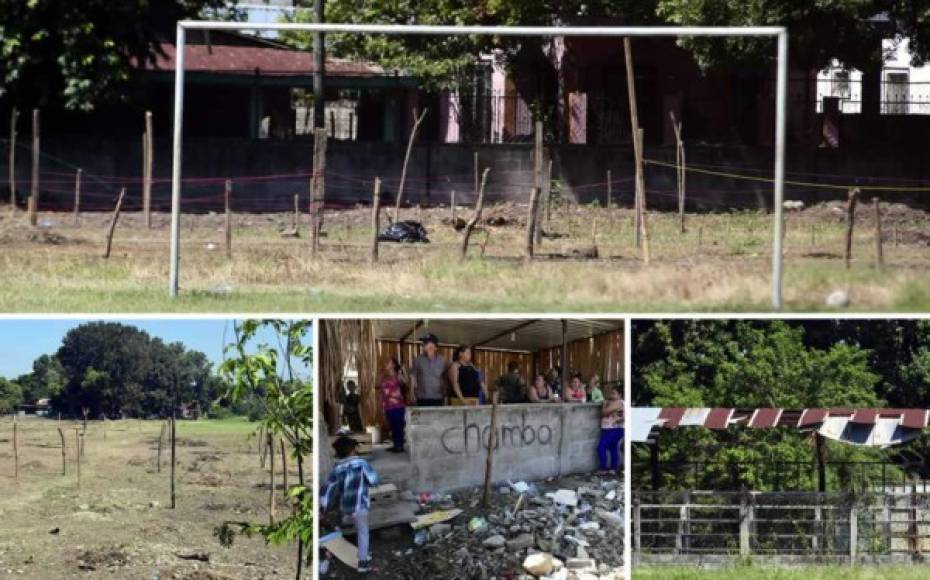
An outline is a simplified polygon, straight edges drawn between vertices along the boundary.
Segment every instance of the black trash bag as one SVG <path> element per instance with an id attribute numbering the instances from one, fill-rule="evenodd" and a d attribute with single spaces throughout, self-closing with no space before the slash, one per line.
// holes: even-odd
<path id="1" fill-rule="evenodd" d="M 391 225 L 383 230 L 378 237 L 378 241 L 389 242 L 416 243 L 430 243 L 427 231 L 421 223 L 416 221 L 401 221 Z"/>

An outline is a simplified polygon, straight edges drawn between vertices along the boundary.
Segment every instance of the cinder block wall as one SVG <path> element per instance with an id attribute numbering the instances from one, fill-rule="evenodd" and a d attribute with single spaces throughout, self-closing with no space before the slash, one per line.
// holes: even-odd
<path id="1" fill-rule="evenodd" d="M 497 431 L 498 444 L 494 452 L 492 480 L 496 482 L 541 479 L 546 477 L 591 471 L 597 469 L 596 448 L 600 432 L 600 404 L 522 404 L 498 406 Z M 420 490 L 443 491 L 483 484 L 490 431 L 491 407 L 407 408 L 407 433 L 411 458 Z"/>

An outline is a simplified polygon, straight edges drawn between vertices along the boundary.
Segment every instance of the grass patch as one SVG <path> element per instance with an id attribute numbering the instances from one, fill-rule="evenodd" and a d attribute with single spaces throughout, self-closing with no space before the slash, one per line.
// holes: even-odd
<path id="1" fill-rule="evenodd" d="M 841 566 L 815 566 L 792 568 L 750 567 L 752 566 L 717 569 L 706 569 L 691 567 L 639 567 L 633 570 L 633 580 L 742 580 L 749 578 L 756 580 L 911 580 L 925 579 L 930 575 L 930 567 L 916 566 L 849 567 Z"/>

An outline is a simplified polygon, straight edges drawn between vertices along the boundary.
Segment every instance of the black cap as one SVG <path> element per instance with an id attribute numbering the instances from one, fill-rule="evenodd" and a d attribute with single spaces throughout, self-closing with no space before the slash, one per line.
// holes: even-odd
<path id="1" fill-rule="evenodd" d="M 438 346 L 439 340 L 437 336 L 431 333 L 428 333 L 421 338 L 421 342 L 424 344 L 431 342 Z"/>

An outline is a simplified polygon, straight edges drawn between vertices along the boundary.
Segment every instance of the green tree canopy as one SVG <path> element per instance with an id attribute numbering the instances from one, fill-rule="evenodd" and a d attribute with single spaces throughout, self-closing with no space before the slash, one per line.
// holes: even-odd
<path id="1" fill-rule="evenodd" d="M 22 390 L 19 384 L 2 377 L 0 377 L 0 414 L 6 414 L 14 412 L 18 406 L 23 402 Z"/>
<path id="2" fill-rule="evenodd" d="M 177 20 L 198 16 L 204 9 L 220 7 L 228 3 L 223 0 L 128 0 L 116 2 L 101 0 L 64 1 L 48 0 L 3 0 L 0 4 L 0 97 L 14 103 L 35 106 L 61 103 L 69 110 L 90 110 L 103 101 L 114 98 L 132 75 L 134 63 L 153 60 L 159 40 L 172 38 Z"/>

